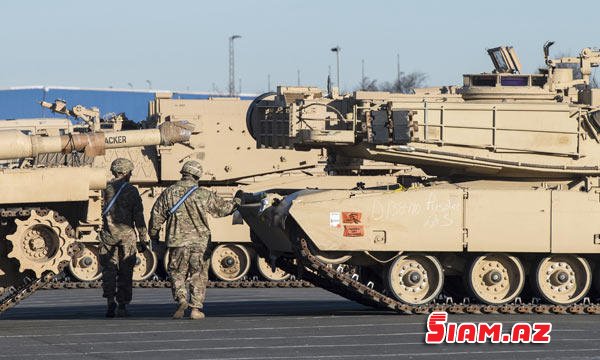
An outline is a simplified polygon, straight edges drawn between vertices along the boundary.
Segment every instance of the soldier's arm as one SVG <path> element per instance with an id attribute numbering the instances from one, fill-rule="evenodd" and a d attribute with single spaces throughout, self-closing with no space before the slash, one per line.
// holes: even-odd
<path id="1" fill-rule="evenodd" d="M 208 198 L 206 204 L 206 209 L 212 216 L 217 217 L 223 217 L 232 214 L 237 207 L 237 204 L 233 201 L 226 200 L 219 196 L 215 193 L 211 191 L 208 191 Z"/>
<path id="2" fill-rule="evenodd" d="M 132 199 L 131 199 L 134 224 L 136 228 L 139 235 L 140 241 L 145 242 L 147 235 L 147 229 L 145 220 L 143 212 L 143 204 L 137 188 L 134 188 L 134 191 L 132 191 Z"/>
<path id="3" fill-rule="evenodd" d="M 167 192 L 165 189 L 161 194 L 155 203 L 151 212 L 150 222 L 148 231 L 151 239 L 157 238 L 159 234 L 162 225 L 166 220 L 168 216 L 167 196 Z"/>

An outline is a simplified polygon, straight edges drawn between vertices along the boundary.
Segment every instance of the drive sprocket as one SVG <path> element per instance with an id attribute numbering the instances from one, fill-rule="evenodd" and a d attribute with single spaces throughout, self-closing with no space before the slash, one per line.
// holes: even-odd
<path id="1" fill-rule="evenodd" d="M 52 211 L 39 211 L 33 210 L 28 218 L 23 220 L 15 219 L 16 231 L 5 238 L 12 243 L 12 249 L 8 255 L 8 257 L 19 260 L 19 271 L 24 272 L 29 269 L 34 272 L 39 279 L 45 271 L 51 271 L 57 275 L 60 271 L 59 265 L 62 261 L 71 261 L 70 247 L 77 241 L 70 234 L 70 227 L 67 221 L 56 213 Z"/>

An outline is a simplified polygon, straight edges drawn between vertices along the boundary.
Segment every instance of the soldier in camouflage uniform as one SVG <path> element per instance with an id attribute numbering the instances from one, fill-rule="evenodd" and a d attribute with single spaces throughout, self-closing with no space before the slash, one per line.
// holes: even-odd
<path id="1" fill-rule="evenodd" d="M 202 174 L 201 164 L 196 161 L 187 161 L 181 169 L 182 176 L 181 180 L 163 191 L 155 203 L 152 210 L 149 228 L 150 239 L 157 241 L 162 223 L 166 222 L 166 242 L 170 252 L 168 271 L 171 278 L 173 298 L 178 302 L 178 307 L 172 318 L 182 319 L 188 306 L 192 308 L 190 319 L 200 319 L 204 318 L 202 310 L 207 284 L 210 253 L 210 231 L 207 220 L 208 214 L 217 217 L 223 217 L 231 214 L 237 208 L 237 203 L 233 201 L 226 201 L 208 189 L 198 187 L 198 182 Z M 189 303 L 187 284 L 189 284 Z"/>
<path id="2" fill-rule="evenodd" d="M 136 260 L 136 243 L 139 236 L 142 252 L 147 248 L 147 231 L 143 213 L 142 201 L 137 188 L 128 183 L 134 167 L 130 159 L 118 158 L 111 163 L 111 171 L 115 178 L 107 186 L 103 194 L 104 203 L 103 220 L 103 228 L 100 234 L 100 261 L 102 266 L 103 282 L 103 297 L 107 298 L 107 317 L 114 317 L 117 309 L 117 315 L 122 317 L 127 316 L 126 306 L 132 300 L 132 282 L 133 270 Z"/>

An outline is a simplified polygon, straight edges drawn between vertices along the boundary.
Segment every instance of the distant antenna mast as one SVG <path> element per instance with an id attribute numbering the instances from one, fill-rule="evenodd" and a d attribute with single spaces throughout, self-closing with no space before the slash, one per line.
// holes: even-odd
<path id="1" fill-rule="evenodd" d="M 268 90 L 268 92 L 271 92 L 271 76 L 269 73 L 267 76 Z"/>
<path id="2" fill-rule="evenodd" d="M 400 65 L 400 57 L 398 52 L 397 57 L 397 80 L 399 84 L 401 76 Z"/>
<path id="3" fill-rule="evenodd" d="M 361 61 L 361 82 L 364 83 L 365 79 L 365 62 L 363 58 Z"/>
<path id="4" fill-rule="evenodd" d="M 229 37 L 229 95 L 234 97 L 236 93 L 235 90 L 235 67 L 234 44 L 234 40 L 242 37 L 239 35 L 233 35 Z"/>
<path id="5" fill-rule="evenodd" d="M 300 76 L 300 69 L 297 69 L 297 86 L 300 86 L 301 85 Z"/>
<path id="6" fill-rule="evenodd" d="M 336 54 L 336 78 L 338 90 L 340 87 L 340 56 L 341 48 L 339 45 L 330 49 L 330 50 Z"/>

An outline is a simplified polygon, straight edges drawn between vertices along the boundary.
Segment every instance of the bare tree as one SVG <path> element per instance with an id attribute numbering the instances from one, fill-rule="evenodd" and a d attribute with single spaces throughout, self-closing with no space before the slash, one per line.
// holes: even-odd
<path id="1" fill-rule="evenodd" d="M 424 87 L 427 77 L 426 73 L 420 72 L 413 72 L 405 74 L 406 73 L 401 72 L 399 78 L 392 82 L 387 82 L 383 83 L 380 87 L 381 90 L 386 91 L 405 94 L 412 93 L 414 88 Z"/>
<path id="2" fill-rule="evenodd" d="M 398 93 L 412 93 L 415 88 L 423 87 L 426 83 L 427 75 L 422 72 L 413 72 L 405 74 L 406 73 L 401 72 L 399 78 L 391 82 L 385 82 L 379 85 L 375 79 L 371 79 L 365 76 L 362 77 L 361 81 L 355 90 L 374 91 L 386 91 Z"/>
<path id="3" fill-rule="evenodd" d="M 378 91 L 377 80 L 373 79 L 368 78 L 370 77 L 363 76 L 357 88 L 357 90 L 366 91 Z"/>

